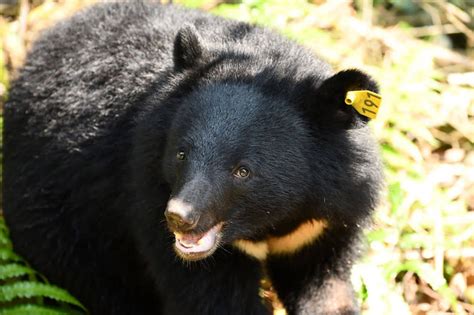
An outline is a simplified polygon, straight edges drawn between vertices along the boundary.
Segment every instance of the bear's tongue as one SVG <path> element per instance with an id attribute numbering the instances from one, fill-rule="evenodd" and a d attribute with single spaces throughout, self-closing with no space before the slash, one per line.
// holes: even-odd
<path id="1" fill-rule="evenodd" d="M 216 242 L 217 236 L 220 231 L 222 224 L 218 224 L 206 232 L 201 234 L 183 234 L 175 232 L 175 236 L 176 240 L 175 245 L 181 252 L 186 253 L 197 253 L 209 251 L 213 247 Z"/>

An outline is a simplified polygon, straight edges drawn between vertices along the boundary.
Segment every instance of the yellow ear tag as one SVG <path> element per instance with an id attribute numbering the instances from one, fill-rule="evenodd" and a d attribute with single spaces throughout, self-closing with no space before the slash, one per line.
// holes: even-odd
<path id="1" fill-rule="evenodd" d="M 380 106 L 381 106 L 382 97 L 378 94 L 371 91 L 365 90 L 360 90 L 358 91 L 348 91 L 346 94 L 345 103 L 352 106 L 356 109 L 358 113 L 371 119 L 375 119 Z"/>

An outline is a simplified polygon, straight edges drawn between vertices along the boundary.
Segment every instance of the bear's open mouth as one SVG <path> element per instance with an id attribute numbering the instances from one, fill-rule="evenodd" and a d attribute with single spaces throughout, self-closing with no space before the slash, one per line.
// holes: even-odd
<path id="1" fill-rule="evenodd" d="M 207 257 L 214 253 L 218 246 L 221 236 L 221 232 L 223 224 L 222 222 L 217 224 L 207 231 L 199 234 L 191 233 L 184 233 L 174 232 L 175 238 L 175 243 L 174 247 L 178 255 L 187 260 L 199 260 Z"/>

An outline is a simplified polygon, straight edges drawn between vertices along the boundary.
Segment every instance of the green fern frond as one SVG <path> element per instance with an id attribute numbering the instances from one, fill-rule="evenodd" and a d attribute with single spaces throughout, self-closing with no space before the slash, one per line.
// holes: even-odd
<path id="1" fill-rule="evenodd" d="M 4 219 L 1 219 L 0 222 L 0 235 L 8 235 L 8 231 L 6 227 Z"/>
<path id="2" fill-rule="evenodd" d="M 7 238 L 6 240 L 5 236 L 0 233 L 0 248 L 11 248 L 11 244 L 9 243 L 7 243 Z"/>
<path id="3" fill-rule="evenodd" d="M 78 312 L 70 310 L 66 310 L 57 308 L 32 304 L 28 304 L 24 305 L 20 305 L 2 308 L 0 310 L 0 315 L 78 315 L 83 314 Z"/>
<path id="4" fill-rule="evenodd" d="M 11 249 L 5 248 L 0 248 L 0 263 L 11 262 L 22 262 L 23 260 L 21 257 L 14 253 Z"/>
<path id="5" fill-rule="evenodd" d="M 57 287 L 47 284 L 37 282 L 27 281 L 22 281 L 10 284 L 6 284 L 0 287 L 0 303 L 4 303 L 13 301 L 14 299 L 23 298 L 42 297 L 49 298 L 55 300 L 59 302 L 64 302 L 69 304 L 74 305 L 85 310 L 81 303 L 73 297 L 66 291 Z"/>
<path id="6" fill-rule="evenodd" d="M 19 256 L 13 251 L 7 227 L 4 220 L 0 215 L 0 315 L 80 315 L 87 314 L 85 307 L 65 290 L 48 283 L 46 279 L 32 268 Z"/>
<path id="7" fill-rule="evenodd" d="M 11 242 L 8 235 L 8 231 L 7 231 L 5 226 L 3 222 L 0 222 L 0 248 L 10 248 L 12 247 Z"/>
<path id="8" fill-rule="evenodd" d="M 6 280 L 12 278 L 20 277 L 30 275 L 35 275 L 36 273 L 35 271 L 30 268 L 26 266 L 21 264 L 11 263 L 12 264 L 2 265 L 0 263 L 0 280 Z"/>

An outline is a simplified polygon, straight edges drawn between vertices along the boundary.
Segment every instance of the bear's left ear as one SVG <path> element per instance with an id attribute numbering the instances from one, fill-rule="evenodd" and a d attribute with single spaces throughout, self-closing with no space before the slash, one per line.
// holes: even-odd
<path id="1" fill-rule="evenodd" d="M 349 105 L 346 101 L 347 92 L 352 91 L 363 91 L 365 90 L 377 93 L 378 89 L 377 83 L 368 75 L 358 70 L 352 69 L 339 72 L 325 80 L 316 90 L 310 100 L 306 100 L 307 105 L 306 107 L 313 119 L 317 122 L 319 126 L 326 127 L 332 127 L 348 129 L 362 127 L 368 122 L 369 118 L 357 112 L 355 108 Z"/>
<path id="2" fill-rule="evenodd" d="M 198 63 L 203 54 L 204 48 L 203 40 L 202 39 L 194 25 L 189 24 L 182 27 L 178 32 L 175 38 L 174 44 L 173 57 L 175 65 L 178 69 L 185 69 L 193 67 L 197 63 Z"/>

